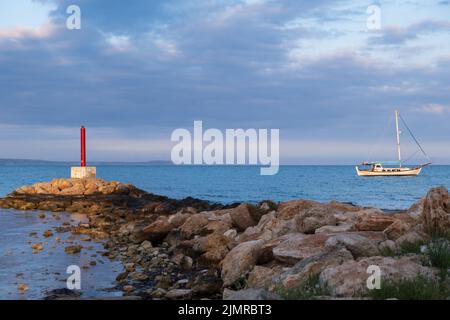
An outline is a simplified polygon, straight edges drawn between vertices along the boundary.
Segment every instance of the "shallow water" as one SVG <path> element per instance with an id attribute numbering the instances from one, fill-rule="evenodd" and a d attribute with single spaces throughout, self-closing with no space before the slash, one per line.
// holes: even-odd
<path id="1" fill-rule="evenodd" d="M 101 255 L 103 248 L 101 243 L 90 241 L 80 241 L 80 235 L 73 235 L 69 232 L 63 233 L 56 232 L 53 228 L 59 226 L 65 221 L 79 222 L 78 217 L 73 215 L 69 218 L 69 214 L 61 214 L 61 220 L 57 221 L 48 212 L 45 219 L 41 219 L 38 212 L 25 212 L 13 210 L 0 210 L 0 299 L 41 299 L 45 297 L 47 292 L 54 289 L 66 288 L 66 281 L 69 276 L 66 272 L 68 265 L 78 265 L 81 269 L 81 298 L 98 297 L 111 297 L 123 295 L 113 287 L 115 278 L 122 269 L 121 263 L 117 261 L 111 261 Z M 64 242 L 67 240 L 83 245 L 81 253 L 72 255 L 66 254 L 63 249 L 70 244 Z M 43 243 L 44 249 L 38 253 L 34 254 L 31 245 L 36 243 Z M 21 293 L 17 287 L 22 283 L 30 287 L 25 293 Z M 53 230 L 54 235 L 46 239 L 42 234 L 47 230 Z M 96 261 L 97 265 L 85 269 L 81 268 L 92 261 Z M 61 237 L 61 243 L 56 243 L 56 237 Z M 29 235 L 36 232 L 36 236 Z"/>

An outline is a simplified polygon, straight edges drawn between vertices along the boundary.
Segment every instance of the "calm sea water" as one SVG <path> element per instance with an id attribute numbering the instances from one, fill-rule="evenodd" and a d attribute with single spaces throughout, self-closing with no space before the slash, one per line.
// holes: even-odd
<path id="1" fill-rule="evenodd" d="M 242 201 L 255 202 L 267 199 L 282 201 L 294 199 L 311 199 L 321 201 L 339 200 L 365 206 L 375 206 L 386 209 L 406 209 L 415 201 L 420 198 L 432 187 L 442 185 L 450 188 L 450 166 L 428 166 L 418 177 L 357 177 L 353 166 L 282 166 L 276 176 L 259 176 L 259 167 L 243 166 L 189 166 L 151 165 L 147 166 L 127 165 L 106 165 L 97 167 L 98 176 L 105 179 L 131 183 L 147 191 L 175 198 L 181 198 L 190 196 L 221 203 L 241 202 Z M 0 195 L 5 195 L 16 188 L 23 185 L 71 175 L 69 166 L 56 165 L 54 166 L 0 166 Z"/>

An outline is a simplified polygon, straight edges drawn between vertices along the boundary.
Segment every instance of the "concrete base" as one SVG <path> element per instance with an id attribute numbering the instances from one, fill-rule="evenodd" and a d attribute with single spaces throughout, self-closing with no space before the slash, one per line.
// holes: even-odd
<path id="1" fill-rule="evenodd" d="M 86 178 L 96 178 L 96 167 L 71 167 L 71 178 L 85 179 Z"/>

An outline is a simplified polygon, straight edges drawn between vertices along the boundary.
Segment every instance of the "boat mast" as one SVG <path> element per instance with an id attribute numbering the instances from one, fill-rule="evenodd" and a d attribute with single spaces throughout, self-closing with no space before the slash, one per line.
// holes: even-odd
<path id="1" fill-rule="evenodd" d="M 398 122 L 399 114 L 398 110 L 395 110 L 395 115 L 396 127 L 397 145 L 397 149 L 399 165 L 400 167 L 402 166 L 401 159 L 400 139 L 399 123 Z"/>

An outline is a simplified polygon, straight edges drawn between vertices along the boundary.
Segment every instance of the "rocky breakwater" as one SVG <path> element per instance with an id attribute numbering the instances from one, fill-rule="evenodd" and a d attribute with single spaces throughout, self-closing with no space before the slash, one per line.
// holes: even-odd
<path id="1" fill-rule="evenodd" d="M 387 213 L 375 208 L 365 208 L 338 202 L 323 203 L 307 200 L 298 200 L 281 203 L 263 201 L 257 204 L 240 204 L 224 206 L 190 198 L 179 200 L 153 195 L 129 185 L 99 180 L 61 180 L 20 188 L 0 201 L 2 207 L 29 210 L 63 211 L 85 213 L 90 223 L 78 225 L 70 231 L 105 238 L 106 256 L 123 260 L 124 270 L 116 279 L 126 294 L 155 299 L 181 299 L 204 298 L 244 299 L 317 298 L 326 299 L 371 297 L 371 291 L 367 288 L 368 266 L 375 265 L 381 269 L 383 287 L 420 279 L 425 284 L 448 280 L 442 275 L 447 272 L 443 259 L 437 261 L 431 253 L 436 250 L 436 234 L 439 238 L 440 248 L 449 249 L 447 237 L 450 212 L 450 198 L 446 188 L 435 188 L 405 212 Z M 447 282 L 440 282 L 439 289 L 448 286 Z M 390 291 L 387 297 L 396 298 L 394 291 Z"/>

